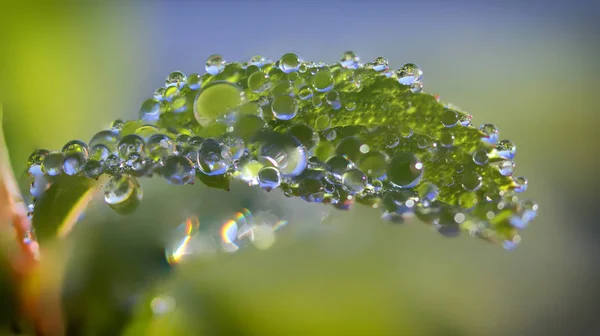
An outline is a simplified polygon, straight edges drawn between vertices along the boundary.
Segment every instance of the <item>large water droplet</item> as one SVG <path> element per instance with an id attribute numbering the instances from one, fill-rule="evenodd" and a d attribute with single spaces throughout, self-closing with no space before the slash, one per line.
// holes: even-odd
<path id="1" fill-rule="evenodd" d="M 129 214 L 135 211 L 141 202 L 143 195 L 143 191 L 138 181 L 134 177 L 127 175 L 120 175 L 116 176 L 112 176 L 107 182 L 104 189 L 104 198 L 106 203 L 115 211 L 120 214 Z"/>
<path id="2" fill-rule="evenodd" d="M 291 96 L 287 95 L 279 95 L 274 98 L 272 104 L 272 110 L 273 114 L 277 119 L 282 120 L 289 120 L 293 118 L 297 114 L 298 110 L 298 105 L 295 98 Z"/>
<path id="3" fill-rule="evenodd" d="M 161 168 L 161 175 L 171 184 L 179 185 L 188 184 L 193 184 L 195 177 L 195 171 L 193 163 L 187 157 L 178 155 L 171 155 L 163 160 L 163 165 Z"/>
<path id="4" fill-rule="evenodd" d="M 391 160 L 388 170 L 388 178 L 391 183 L 400 188 L 412 188 L 420 181 L 423 174 L 424 168 L 423 163 L 414 155 L 410 153 L 397 153 Z"/>
<path id="5" fill-rule="evenodd" d="M 319 92 L 326 92 L 330 90 L 334 87 L 334 78 L 331 72 L 326 68 L 319 71 L 314 75 L 312 81 L 313 88 Z"/>
<path id="6" fill-rule="evenodd" d="M 502 140 L 497 143 L 497 144 L 495 148 L 496 152 L 496 155 L 504 159 L 512 160 L 515 156 L 516 152 L 516 146 L 512 141 L 508 140 Z"/>
<path id="7" fill-rule="evenodd" d="M 405 85 L 409 86 L 413 86 L 414 84 L 422 81 L 423 73 L 419 66 L 415 64 L 411 63 L 406 63 L 399 69 L 398 69 L 396 73 L 399 83 Z"/>
<path id="8" fill-rule="evenodd" d="M 160 102 L 156 99 L 152 98 L 148 99 L 141 104 L 139 112 L 140 119 L 146 122 L 155 122 L 159 120 L 161 109 Z"/>
<path id="9" fill-rule="evenodd" d="M 528 182 L 526 178 L 522 176 L 518 176 L 513 179 L 515 185 L 514 190 L 516 192 L 520 193 L 524 192 L 527 188 Z"/>
<path id="10" fill-rule="evenodd" d="M 248 77 L 248 88 L 254 92 L 257 93 L 263 92 L 269 88 L 271 84 L 271 83 L 267 74 L 266 74 L 261 71 L 257 71 L 252 74 Z"/>
<path id="11" fill-rule="evenodd" d="M 281 182 L 281 174 L 277 168 L 270 166 L 265 166 L 259 170 L 258 174 L 258 178 L 259 186 L 265 190 L 269 191 L 279 186 Z"/>
<path id="12" fill-rule="evenodd" d="M 202 78 L 200 74 L 194 73 L 195 74 L 191 74 L 187 79 L 187 87 L 192 90 L 199 90 L 202 84 Z"/>
<path id="13" fill-rule="evenodd" d="M 475 191 L 479 189 L 481 187 L 482 183 L 482 178 L 477 172 L 473 171 L 467 171 L 463 173 L 462 181 L 462 185 L 465 190 L 470 191 Z"/>
<path id="14" fill-rule="evenodd" d="M 387 59 L 383 57 L 377 57 L 374 61 L 372 66 L 374 70 L 379 72 L 384 71 L 389 69 L 389 63 Z"/>
<path id="15" fill-rule="evenodd" d="M 489 160 L 487 151 L 483 149 L 482 149 L 475 151 L 472 156 L 474 162 L 479 165 L 485 165 L 488 161 Z"/>
<path id="16" fill-rule="evenodd" d="M 216 119 L 223 117 L 237 108 L 244 102 L 243 90 L 238 86 L 232 83 L 225 81 L 216 81 L 210 83 L 200 90 L 194 102 L 194 114 L 197 121 L 204 127 L 206 127 L 213 123 Z"/>
<path id="17" fill-rule="evenodd" d="M 97 160 L 91 159 L 86 161 L 81 170 L 87 177 L 93 179 L 97 179 L 103 172 L 103 166 L 101 162 Z"/>
<path id="18" fill-rule="evenodd" d="M 307 165 L 308 157 L 305 148 L 300 141 L 289 135 L 272 133 L 265 136 L 259 150 L 259 156 L 263 159 L 267 161 L 272 165 L 278 168 L 283 176 L 298 176 L 303 172 Z"/>
<path id="19" fill-rule="evenodd" d="M 119 141 L 117 145 L 117 150 L 121 158 L 126 159 L 128 158 L 130 154 L 135 152 L 138 153 L 144 153 L 144 139 L 136 134 L 128 134 Z"/>
<path id="20" fill-rule="evenodd" d="M 496 144 L 498 141 L 499 134 L 498 133 L 498 129 L 495 125 L 491 124 L 484 124 L 479 127 L 479 130 L 483 133 L 482 140 L 490 144 Z"/>
<path id="21" fill-rule="evenodd" d="M 458 123 L 459 119 L 458 113 L 455 111 L 450 109 L 446 109 L 442 112 L 441 119 L 441 123 L 446 127 L 452 127 L 456 125 Z"/>
<path id="22" fill-rule="evenodd" d="M 285 73 L 297 72 L 302 61 L 300 57 L 297 54 L 293 53 L 287 53 L 282 56 L 279 62 L 279 69 Z"/>
<path id="23" fill-rule="evenodd" d="M 179 71 L 175 71 L 171 73 L 170 73 L 166 79 L 165 86 L 168 87 L 175 86 L 181 89 L 185 86 L 187 79 L 187 77 L 183 72 Z"/>
<path id="24" fill-rule="evenodd" d="M 358 165 L 361 170 L 367 173 L 370 178 L 374 179 L 384 179 L 386 176 L 386 171 L 388 167 L 388 156 L 382 152 L 376 151 L 370 151 L 362 156 L 361 157 Z"/>
<path id="25" fill-rule="evenodd" d="M 351 69 L 355 69 L 358 68 L 360 59 L 353 51 L 347 51 L 342 54 L 340 61 L 341 66 L 345 68 Z"/>
<path id="26" fill-rule="evenodd" d="M 57 152 L 52 152 L 47 155 L 43 161 L 41 167 L 42 171 L 46 174 L 52 176 L 60 175 L 63 171 L 63 165 L 65 157 L 64 153 L 56 151 Z"/>
<path id="27" fill-rule="evenodd" d="M 176 149 L 175 141 L 168 136 L 164 134 L 156 134 L 151 136 L 148 140 L 145 145 L 145 152 L 148 158 L 154 161 L 158 161 L 168 156 L 173 155 Z"/>
<path id="28" fill-rule="evenodd" d="M 226 62 L 222 57 L 222 56 L 218 54 L 214 54 L 209 56 L 206 62 L 206 72 L 212 75 L 217 75 L 223 71 L 225 67 L 226 63 Z"/>
<path id="29" fill-rule="evenodd" d="M 350 169 L 343 173 L 342 178 L 342 182 L 344 186 L 351 194 L 355 194 L 360 193 L 366 189 L 367 185 L 367 176 L 359 169 L 354 168 Z"/>
<path id="30" fill-rule="evenodd" d="M 197 162 L 201 172 L 207 175 L 221 175 L 226 173 L 229 166 L 230 159 L 227 155 L 228 152 L 220 142 L 210 138 L 203 141 L 198 151 Z"/>
<path id="31" fill-rule="evenodd" d="M 93 150 L 96 145 L 103 145 L 111 152 L 115 151 L 116 145 L 119 139 L 119 136 L 113 132 L 109 130 L 104 130 L 106 131 L 101 131 L 95 134 L 92 138 L 89 143 L 89 148 Z"/>

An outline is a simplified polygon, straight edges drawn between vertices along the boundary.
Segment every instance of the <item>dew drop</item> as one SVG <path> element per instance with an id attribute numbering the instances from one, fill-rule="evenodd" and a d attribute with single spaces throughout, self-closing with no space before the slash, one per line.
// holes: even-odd
<path id="1" fill-rule="evenodd" d="M 267 59 L 264 57 L 260 55 L 256 55 L 252 57 L 249 62 L 250 65 L 254 65 L 260 68 L 261 67 L 267 63 Z"/>
<path id="2" fill-rule="evenodd" d="M 467 171 L 463 174 L 462 181 L 462 185 L 465 190 L 470 191 L 475 191 L 479 189 L 481 187 L 482 183 L 482 178 L 477 172 L 473 171 Z"/>
<path id="3" fill-rule="evenodd" d="M 194 102 L 194 115 L 197 121 L 204 127 L 206 127 L 213 123 L 216 119 L 221 118 L 240 106 L 244 101 L 243 91 L 240 87 L 232 83 L 225 81 L 216 81 L 209 84 L 200 90 Z"/>
<path id="4" fill-rule="evenodd" d="M 187 79 L 187 77 L 183 72 L 179 71 L 175 71 L 170 73 L 166 79 L 165 86 L 165 87 L 169 87 L 174 86 L 179 88 L 180 89 L 184 87 L 186 83 Z"/>
<path id="5" fill-rule="evenodd" d="M 143 195 L 143 191 L 137 179 L 128 175 L 119 175 L 117 176 L 113 176 L 109 179 L 104 188 L 104 197 L 105 201 L 113 210 L 122 215 L 129 214 L 135 211 L 141 202 Z"/>
<path id="6" fill-rule="evenodd" d="M 278 169 L 272 166 L 265 166 L 259 170 L 258 174 L 258 178 L 259 186 L 264 189 L 268 191 L 278 187 L 281 182 L 281 174 Z"/>
<path id="7" fill-rule="evenodd" d="M 145 145 L 145 153 L 148 158 L 154 161 L 158 161 L 168 156 L 173 155 L 176 149 L 175 141 L 168 136 L 164 134 L 153 134 L 147 141 Z"/>
<path id="8" fill-rule="evenodd" d="M 267 136 L 267 138 L 263 140 L 259 150 L 259 156 L 274 166 L 278 168 L 282 175 L 291 177 L 300 175 L 306 167 L 308 162 L 308 156 L 305 148 L 299 140 L 289 135 L 285 135 L 273 133 Z"/>
<path id="9" fill-rule="evenodd" d="M 39 149 L 35 151 L 29 156 L 27 164 L 29 173 L 36 175 L 41 172 L 41 166 L 43 162 L 46 157 L 50 152 L 47 150 L 43 149 Z"/>
<path id="10" fill-rule="evenodd" d="M 125 123 L 123 120 L 119 119 L 116 119 L 111 123 L 110 128 L 112 131 L 117 133 L 121 132 Z"/>
<path id="11" fill-rule="evenodd" d="M 455 111 L 450 109 L 446 109 L 442 112 L 441 119 L 441 123 L 446 127 L 453 127 L 458 123 L 459 119 L 458 113 Z"/>
<path id="12" fill-rule="evenodd" d="M 420 199 L 426 204 L 423 204 L 427 206 L 438 198 L 439 194 L 439 188 L 433 183 L 428 181 L 419 185 L 417 189 Z"/>
<path id="13" fill-rule="evenodd" d="M 248 77 L 248 88 L 252 91 L 256 93 L 260 93 L 265 91 L 269 89 L 271 83 L 267 74 L 266 74 L 261 71 L 257 71 L 252 74 Z"/>
<path id="14" fill-rule="evenodd" d="M 227 151 L 219 141 L 210 138 L 203 141 L 198 151 L 197 160 L 198 167 L 202 173 L 210 176 L 217 175 L 222 175 L 226 173 L 229 167 L 230 158 L 227 155 Z"/>
<path id="15" fill-rule="evenodd" d="M 386 171 L 388 167 L 388 156 L 382 152 L 378 151 L 369 151 L 360 158 L 358 166 L 363 171 L 367 173 L 367 175 L 373 179 L 384 179 L 386 176 Z"/>
<path id="16" fill-rule="evenodd" d="M 319 115 L 315 120 L 315 130 L 318 131 L 322 131 L 327 129 L 330 127 L 331 121 L 330 117 L 326 115 Z"/>
<path id="17" fill-rule="evenodd" d="M 388 70 L 389 68 L 389 63 L 387 59 L 383 57 L 378 57 L 373 61 L 373 65 L 372 66 L 374 70 L 379 72 Z"/>
<path id="18" fill-rule="evenodd" d="M 302 61 L 300 57 L 297 54 L 293 53 L 285 53 L 281 58 L 279 62 L 279 69 L 285 73 L 290 73 L 298 71 L 300 65 Z"/>
<path id="19" fill-rule="evenodd" d="M 402 188 L 412 188 L 420 181 L 423 174 L 424 168 L 423 163 L 414 155 L 410 153 L 398 153 L 390 160 L 388 171 L 388 178 L 391 183 L 397 187 Z"/>
<path id="20" fill-rule="evenodd" d="M 209 56 L 206 62 L 205 68 L 207 73 L 211 75 L 217 75 L 223 71 L 225 67 L 226 63 L 226 62 L 221 55 L 217 54 L 214 54 Z"/>
<path id="21" fill-rule="evenodd" d="M 491 124 L 484 124 L 479 127 L 479 131 L 483 132 L 482 139 L 483 141 L 488 143 L 491 144 L 496 144 L 498 141 L 498 129 L 495 125 Z"/>
<path id="22" fill-rule="evenodd" d="M 202 76 L 196 73 L 192 73 L 187 79 L 187 87 L 192 90 L 199 90 L 202 84 Z"/>
<path id="23" fill-rule="evenodd" d="M 353 163 L 343 156 L 333 156 L 326 161 L 325 166 L 326 170 L 336 179 L 341 180 L 343 173 L 349 169 L 353 168 Z"/>
<path id="24" fill-rule="evenodd" d="M 195 177 L 195 171 L 193 162 L 185 156 L 177 155 L 171 155 L 163 160 L 163 165 L 161 168 L 161 175 L 166 179 L 168 183 L 176 185 L 193 184 Z"/>
<path id="25" fill-rule="evenodd" d="M 318 134 L 309 126 L 305 124 L 294 124 L 289 128 L 288 133 L 292 136 L 299 140 L 307 150 L 311 150 L 318 144 L 320 140 Z"/>
<path id="26" fill-rule="evenodd" d="M 497 143 L 497 144 L 495 148 L 496 152 L 496 154 L 500 157 L 504 159 L 512 160 L 515 156 L 516 152 L 516 145 L 512 142 L 509 140 L 502 140 Z"/>
<path id="27" fill-rule="evenodd" d="M 141 104 L 139 112 L 140 119 L 146 122 L 155 122 L 159 120 L 160 114 L 161 106 L 160 108 L 160 103 L 156 98 L 148 99 Z"/>
<path id="28" fill-rule="evenodd" d="M 136 152 L 132 152 L 125 161 L 124 167 L 127 172 L 132 175 L 140 177 L 145 175 L 148 173 L 149 167 L 148 162 L 140 153 Z"/>
<path id="29" fill-rule="evenodd" d="M 448 148 L 453 147 L 455 138 L 454 134 L 447 129 L 443 129 L 440 135 L 440 139 L 439 141 L 441 146 Z"/>
<path id="30" fill-rule="evenodd" d="M 282 120 L 289 120 L 296 116 L 298 109 L 298 105 L 295 98 L 291 96 L 287 95 L 279 95 L 274 98 L 271 106 L 273 114 L 277 119 Z"/>
<path id="31" fill-rule="evenodd" d="M 513 179 L 515 185 L 514 190 L 515 192 L 520 193 L 524 192 L 527 188 L 528 182 L 526 178 L 522 176 L 518 176 Z"/>
<path id="32" fill-rule="evenodd" d="M 479 165 L 485 165 L 488 161 L 489 160 L 488 156 L 488 152 L 485 150 L 481 149 L 476 151 L 475 151 L 472 156 L 474 162 Z"/>
<path id="33" fill-rule="evenodd" d="M 144 139 L 138 135 L 134 134 L 128 134 L 119 141 L 117 145 L 117 150 L 121 158 L 126 159 L 128 158 L 130 154 L 135 152 L 138 153 L 144 153 Z"/>
<path id="34" fill-rule="evenodd" d="M 48 154 L 42 163 L 41 168 L 42 172 L 50 176 L 55 176 L 61 174 L 63 171 L 63 163 L 65 158 L 65 154 L 61 152 L 56 151 Z"/>
<path id="35" fill-rule="evenodd" d="M 351 193 L 349 194 L 355 194 L 360 193 L 366 189 L 367 185 L 367 176 L 359 169 L 354 168 L 350 169 L 343 173 L 342 178 L 342 183 L 346 189 Z"/>
<path id="36" fill-rule="evenodd" d="M 399 69 L 398 69 L 396 73 L 399 83 L 404 85 L 411 86 L 422 81 L 423 73 L 419 66 L 415 64 L 411 63 L 406 63 Z"/>
<path id="37" fill-rule="evenodd" d="M 156 126 L 152 125 L 144 125 L 139 127 L 135 130 L 135 134 L 139 136 L 145 141 L 149 140 L 150 137 L 156 134 L 160 134 L 160 131 Z"/>
<path id="38" fill-rule="evenodd" d="M 95 134 L 92 138 L 89 143 L 89 148 L 93 149 L 97 145 L 103 145 L 110 151 L 108 152 L 113 152 L 119 139 L 118 135 L 113 132 L 109 130 L 104 130 L 106 131 L 101 131 Z"/>
<path id="39" fill-rule="evenodd" d="M 111 153 L 107 146 L 106 146 L 102 144 L 98 144 L 91 148 L 90 154 L 90 158 L 98 161 L 102 161 L 106 159 Z"/>
<path id="40" fill-rule="evenodd" d="M 101 162 L 97 160 L 91 159 L 86 161 L 81 170 L 87 177 L 93 179 L 97 179 L 103 172 L 103 166 Z"/>
<path id="41" fill-rule="evenodd" d="M 514 172 L 515 168 L 515 162 L 510 160 L 502 160 L 504 161 L 494 162 L 493 165 L 496 166 L 502 176 L 512 176 Z"/>
<path id="42" fill-rule="evenodd" d="M 396 134 L 390 133 L 385 136 L 385 146 L 388 148 L 394 148 L 397 146 L 398 146 L 400 140 L 398 136 Z"/>
<path id="43" fill-rule="evenodd" d="M 324 68 L 313 75 L 312 82 L 313 87 L 316 91 L 321 92 L 326 92 L 331 90 L 334 86 L 334 78 L 332 74 L 329 69 Z"/>
<path id="44" fill-rule="evenodd" d="M 352 69 L 357 69 L 359 65 L 360 58 L 352 51 L 347 51 L 342 54 L 340 61 L 340 63 L 343 68 Z"/>

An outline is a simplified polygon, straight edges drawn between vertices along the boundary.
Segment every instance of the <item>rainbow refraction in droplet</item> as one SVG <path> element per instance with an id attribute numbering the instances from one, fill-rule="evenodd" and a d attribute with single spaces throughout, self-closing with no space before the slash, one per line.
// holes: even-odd
<path id="1" fill-rule="evenodd" d="M 176 264 L 180 262 L 187 255 L 191 253 L 191 241 L 198 231 L 199 225 L 199 221 L 196 216 L 192 216 L 187 218 L 177 229 L 177 236 L 175 240 L 176 242 L 171 248 L 166 249 L 167 256 L 167 260 L 172 264 Z"/>
<path id="2" fill-rule="evenodd" d="M 243 208 L 240 212 L 236 212 L 231 219 L 227 220 L 221 227 L 220 232 L 220 237 L 222 241 L 222 245 L 225 251 L 230 252 L 236 252 L 239 248 L 238 241 L 246 237 L 250 234 L 251 235 L 245 227 L 251 222 L 252 215 L 249 209 Z"/>

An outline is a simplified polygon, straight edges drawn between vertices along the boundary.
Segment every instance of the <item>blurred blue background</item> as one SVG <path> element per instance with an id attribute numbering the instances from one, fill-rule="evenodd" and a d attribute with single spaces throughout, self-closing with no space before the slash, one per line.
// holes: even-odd
<path id="1" fill-rule="evenodd" d="M 415 221 L 401 228 L 384 225 L 372 211 L 356 207 L 351 213 L 332 213 L 334 228 L 311 225 L 311 234 L 297 234 L 298 242 L 261 254 L 250 254 L 212 266 L 215 283 L 230 283 L 222 278 L 245 276 L 249 281 L 229 287 L 231 306 L 277 313 L 287 304 L 276 299 L 280 295 L 294 302 L 286 293 L 301 293 L 307 299 L 295 309 L 286 310 L 285 320 L 290 326 L 320 314 L 332 314 L 331 325 L 342 322 L 361 326 L 394 324 L 400 313 L 413 309 L 403 302 L 408 295 L 415 314 L 445 321 L 467 335 L 591 334 L 600 330 L 597 318 L 600 276 L 598 271 L 600 230 L 596 210 L 599 163 L 597 146 L 600 142 L 598 103 L 600 64 L 600 3 L 592 1 L 281 1 L 174 1 L 26 3 L 0 5 L 0 98 L 4 106 L 4 127 L 15 171 L 23 171 L 29 152 L 38 147 L 57 149 L 70 139 L 89 140 L 94 133 L 108 126 L 114 118 L 135 119 L 141 102 L 152 94 L 170 71 L 203 72 L 207 56 L 218 52 L 228 61 L 245 60 L 256 54 L 275 59 L 292 50 L 307 60 L 336 62 L 344 50 L 354 50 L 364 62 L 384 55 L 394 69 L 409 61 L 419 64 L 424 71 L 425 91 L 440 94 L 442 101 L 453 103 L 474 116 L 474 124 L 493 123 L 499 127 L 501 136 L 517 143 L 517 174 L 529 178 L 528 196 L 540 203 L 540 215 L 523 234 L 523 244 L 512 253 L 467 237 L 451 240 L 437 236 Z M 232 204 L 239 198 L 198 186 L 182 192 L 158 184 L 148 186 L 148 204 L 159 204 L 164 195 L 187 195 L 186 201 L 176 202 L 184 209 L 207 195 Z M 301 202 L 254 192 L 283 208 L 290 221 L 318 221 L 319 215 L 304 215 L 314 209 Z M 276 285 L 263 288 L 264 303 L 247 293 L 267 279 Z M 356 295 L 356 310 L 336 315 L 333 311 L 348 302 L 348 295 Z M 251 317 L 246 321 L 260 321 L 264 333 L 272 319 Z M 297 281 L 286 280 L 282 273 L 297 274 Z M 113 215 L 99 205 L 100 218 Z M 222 208 L 224 214 L 242 203 Z M 331 309 L 317 314 L 319 305 Z M 171 204 L 170 212 L 184 211 Z M 143 205 L 140 211 L 151 211 L 150 205 Z M 233 192 L 247 193 L 240 187 Z"/>

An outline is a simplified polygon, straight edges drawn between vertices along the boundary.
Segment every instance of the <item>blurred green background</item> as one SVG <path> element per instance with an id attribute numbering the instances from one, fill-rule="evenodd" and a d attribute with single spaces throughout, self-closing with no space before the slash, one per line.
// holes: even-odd
<path id="1" fill-rule="evenodd" d="M 345 213 L 237 185 L 228 193 L 200 186 L 172 188 L 162 181 L 144 181 L 144 203 L 133 216 L 120 217 L 95 200 L 74 233 L 67 249 L 59 249 L 67 267 L 64 295 L 69 318 L 83 326 L 96 326 L 99 334 L 110 334 L 124 324 L 129 335 L 160 333 L 164 330 L 202 330 L 209 335 L 338 335 L 496 335 L 592 334 L 600 329 L 597 319 L 600 248 L 596 205 L 600 116 L 596 101 L 600 86 L 599 5 L 583 1 L 489 1 L 408 2 L 376 1 L 287 2 L 242 0 L 215 2 L 169 1 L 110 2 L 2 3 L 0 9 L 0 99 L 4 107 L 4 127 L 15 172 L 22 172 L 30 152 L 36 148 L 58 149 L 71 138 L 87 141 L 116 118 L 136 119 L 139 106 L 171 71 L 202 72 L 207 55 L 220 52 L 226 60 L 244 60 L 256 54 L 275 59 L 291 50 L 310 60 L 337 61 L 343 50 L 352 49 L 366 61 L 385 55 L 393 68 L 412 61 L 424 68 L 425 91 L 434 93 L 474 115 L 474 124 L 493 123 L 499 127 L 501 137 L 513 140 L 518 145 L 516 174 L 529 178 L 527 196 L 540 203 L 540 215 L 524 233 L 522 245 L 513 253 L 466 236 L 454 240 L 442 237 L 415 221 L 400 227 L 381 222 L 376 211 L 357 207 Z M 160 247 L 166 232 L 191 215 L 199 215 L 201 224 L 226 218 L 246 206 L 253 212 L 272 211 L 290 222 L 272 249 L 223 256 L 181 267 L 167 280 L 168 269 Z M 178 308 L 165 315 L 149 313 L 153 296 L 173 295 Z M 126 319 L 130 307 L 135 307 L 133 322 Z"/>

